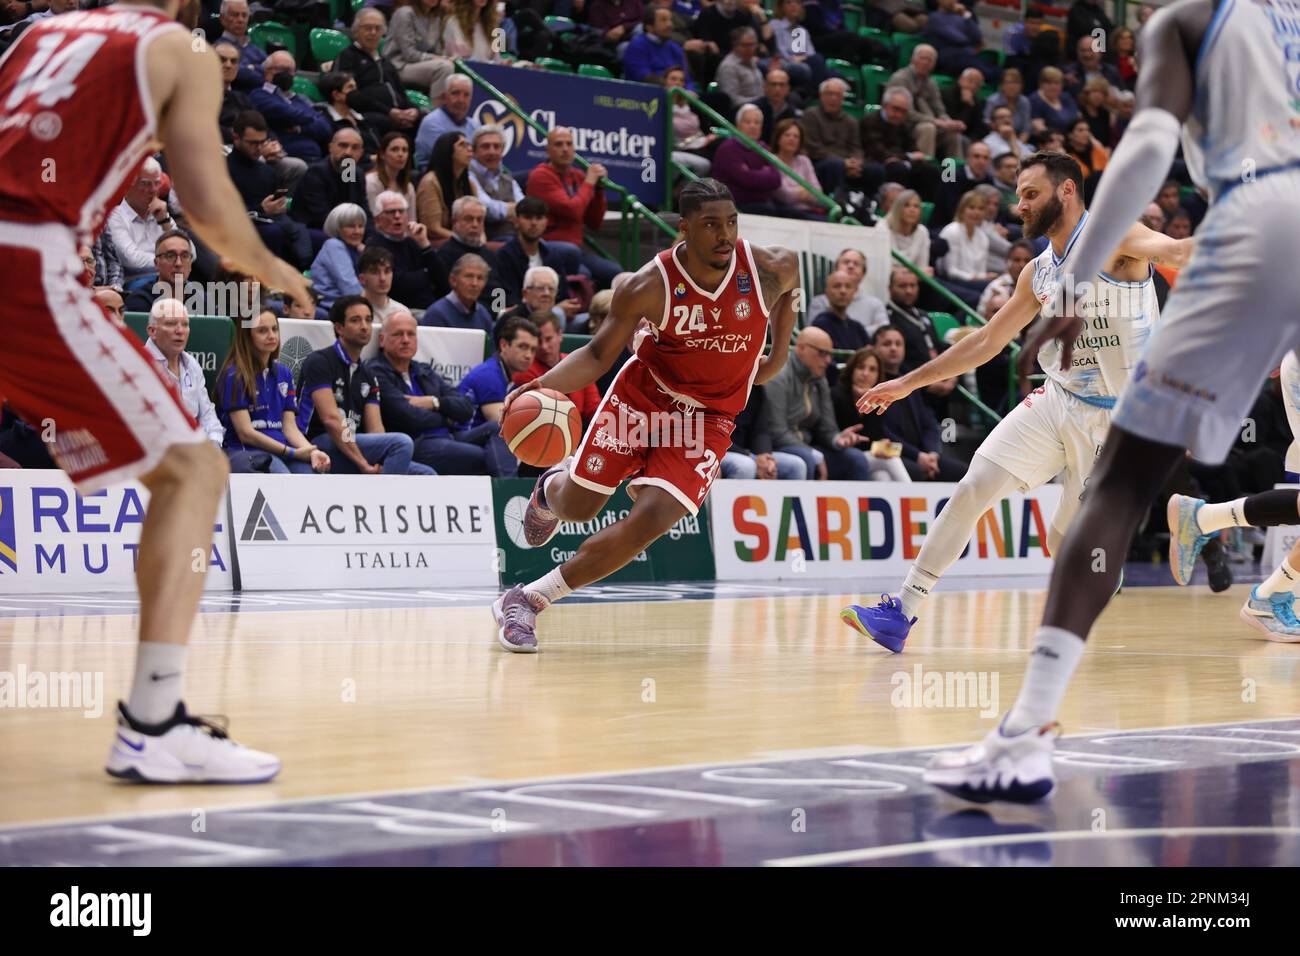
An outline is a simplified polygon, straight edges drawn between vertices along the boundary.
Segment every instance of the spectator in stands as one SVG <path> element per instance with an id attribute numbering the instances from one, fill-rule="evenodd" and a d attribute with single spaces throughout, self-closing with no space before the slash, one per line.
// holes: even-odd
<path id="1" fill-rule="evenodd" d="M 481 329 L 490 336 L 493 328 L 492 315 L 479 300 L 488 281 L 489 266 L 482 256 L 474 253 L 467 253 L 458 258 L 450 273 L 451 291 L 428 307 L 420 321 L 420 325 L 450 328 Z"/>
<path id="2" fill-rule="evenodd" d="M 277 51 L 267 57 L 263 64 L 265 82 L 249 94 L 254 109 L 260 113 L 287 153 L 309 164 L 322 158 L 332 132 L 330 124 L 305 96 L 292 90 L 296 69 L 294 58 L 286 51 Z"/>
<path id="3" fill-rule="evenodd" d="M 190 314 L 209 315 L 203 286 L 190 280 L 195 252 L 188 234 L 178 229 L 171 229 L 160 236 L 155 244 L 154 266 L 157 272 L 157 278 L 151 287 L 132 290 L 125 298 L 125 310 L 132 312 L 148 312 L 156 301 L 171 299 L 182 302 Z"/>
<path id="4" fill-rule="evenodd" d="M 219 124 L 222 130 L 223 140 L 228 145 L 231 141 L 231 129 L 234 117 L 245 110 L 252 109 L 252 103 L 247 90 L 236 87 L 235 82 L 239 74 L 240 52 L 232 41 L 222 40 L 212 46 L 219 59 L 223 90 L 223 98 L 219 116 Z"/>
<path id="5" fill-rule="evenodd" d="M 935 271 L 930 264 L 930 251 L 931 237 L 929 231 L 921 221 L 923 213 L 923 204 L 915 190 L 906 190 L 896 197 L 886 218 L 886 222 L 891 234 L 892 249 L 932 277 Z"/>
<path id="6" fill-rule="evenodd" d="M 1102 102 L 1110 101 L 1113 94 L 1117 94 L 1122 84 L 1120 75 L 1115 65 L 1104 61 L 1101 50 L 1105 44 L 1105 36 L 1095 40 L 1090 35 L 1079 39 L 1077 43 L 1075 61 L 1068 64 L 1062 70 L 1065 89 L 1077 100 L 1081 100 L 1084 89 L 1091 80 L 1105 80 L 1107 95 Z"/>
<path id="7" fill-rule="evenodd" d="M 697 87 L 690 81 L 685 49 L 671 39 L 673 32 L 673 13 L 669 7 L 646 6 L 642 18 L 643 29 L 630 40 L 623 56 L 623 77 L 627 80 L 661 85 L 666 69 L 676 67 L 682 70 L 686 80 L 686 88 L 694 91 Z"/>
<path id="8" fill-rule="evenodd" d="M 531 365 L 525 370 L 514 374 L 512 381 L 517 386 L 544 375 L 568 354 L 561 351 L 564 332 L 564 319 L 553 312 L 537 312 L 527 319 L 537 328 L 539 337 L 536 353 Z M 580 412 L 585 426 L 595 415 L 602 398 L 593 382 L 578 391 L 567 395 Z"/>
<path id="9" fill-rule="evenodd" d="M 351 107 L 347 99 L 357 88 L 356 79 L 348 72 L 331 72 L 320 77 L 317 84 L 324 101 L 317 106 L 335 130 L 343 126 L 350 127 L 358 132 L 362 138 L 363 152 L 360 162 L 363 167 L 369 164 L 370 158 L 379 152 L 379 137 L 364 115 Z"/>
<path id="10" fill-rule="evenodd" d="M 485 207 L 475 196 L 464 196 L 454 202 L 452 208 L 452 235 L 439 249 L 437 255 L 444 268 L 451 274 L 455 264 L 465 254 L 476 254 L 486 262 L 490 271 L 485 285 L 480 295 L 480 301 L 497 311 L 505 306 L 505 293 L 501 289 L 495 252 L 488 246 L 485 234 Z"/>
<path id="11" fill-rule="evenodd" d="M 356 271 L 364 249 L 364 238 L 368 219 L 363 207 L 350 203 L 343 203 L 331 210 L 324 223 L 324 233 L 327 237 L 311 266 L 313 285 L 319 296 L 319 306 L 327 311 L 338 298 L 344 295 L 360 295 L 364 293 Z M 391 264 L 388 273 L 391 286 Z"/>
<path id="12" fill-rule="evenodd" d="M 863 145 L 858 125 L 842 108 L 848 85 L 836 76 L 821 83 L 819 90 L 819 105 L 805 111 L 799 122 L 805 136 L 805 148 L 824 191 L 833 195 L 843 184 L 871 193 L 884 178 L 878 169 L 868 175 L 863 154 Z"/>
<path id="13" fill-rule="evenodd" d="M 1136 58 L 1136 37 L 1133 31 L 1127 27 L 1120 26 L 1111 33 L 1108 49 L 1108 59 L 1117 70 L 1120 78 L 1119 86 L 1124 90 L 1134 91 L 1138 74 L 1138 66 Z"/>
<path id="14" fill-rule="evenodd" d="M 1180 208 L 1167 220 L 1166 233 L 1170 238 L 1177 239 L 1189 238 L 1192 234 L 1191 218 L 1186 210 Z"/>
<path id="15" fill-rule="evenodd" d="M 955 76 L 968 67 L 980 70 L 987 82 L 992 83 L 998 79 L 999 68 L 981 59 L 976 53 L 983 43 L 982 33 L 978 18 L 958 0 L 938 0 L 938 9 L 930 13 L 922 34 L 935 46 L 938 53 L 938 66 L 941 72 Z"/>
<path id="16" fill-rule="evenodd" d="M 190 415 L 197 421 L 202 432 L 219 448 L 223 445 L 224 431 L 208 394 L 203 370 L 196 359 L 185 351 L 190 335 L 189 314 L 182 302 L 173 298 L 162 298 L 152 304 L 147 323 L 145 349 L 157 364 L 159 372 L 172 381 Z"/>
<path id="17" fill-rule="evenodd" d="M 898 265 L 891 270 L 888 310 L 889 325 L 897 329 L 904 339 L 904 352 L 901 362 L 891 365 L 891 372 L 905 373 L 925 363 L 948 347 L 940 338 L 929 314 L 917 306 L 920 289 L 918 276 L 909 269 Z M 951 391 L 956 379 L 950 379 L 941 393 L 945 395 Z"/>
<path id="18" fill-rule="evenodd" d="M 993 162 L 993 184 L 999 191 L 1000 208 L 1001 212 L 1000 221 L 1007 222 L 1019 222 L 1017 187 L 1020 159 L 1010 153 L 995 154 Z"/>
<path id="19" fill-rule="evenodd" d="M 989 271 L 1000 274 L 1006 267 L 1005 259 L 1013 239 L 1019 237 L 1019 231 L 1013 236 L 1010 229 L 999 221 L 1000 209 L 1000 193 L 996 187 L 986 182 L 975 187 L 972 191 L 980 196 L 982 201 L 983 219 L 980 227 L 989 239 L 989 252 L 987 263 Z"/>
<path id="20" fill-rule="evenodd" d="M 366 364 L 379 384 L 382 416 L 387 429 L 408 435 L 414 442 L 413 459 L 442 475 L 489 475 L 493 477 L 515 477 L 519 464 L 500 436 L 499 422 L 487 422 L 471 428 L 464 427 L 476 413 L 473 403 L 440 375 L 431 364 L 414 359 L 418 348 L 417 322 L 407 311 L 392 314 L 383 322 L 379 335 L 380 354 Z"/>
<path id="21" fill-rule="evenodd" d="M 738 27 L 734 32 L 730 51 L 723 59 L 718 68 L 716 79 L 719 88 L 729 99 L 733 109 L 760 97 L 764 90 L 763 75 L 758 58 L 758 35 L 752 27 Z"/>
<path id="22" fill-rule="evenodd" d="M 131 287 L 147 286 L 152 283 L 156 270 L 154 256 L 157 240 L 165 232 L 175 227 L 165 200 L 159 196 L 162 172 L 158 162 L 151 157 L 144 161 L 136 178 L 125 194 L 123 200 L 109 215 L 106 228 L 122 268 L 124 281 Z"/>
<path id="23" fill-rule="evenodd" d="M 501 321 L 493 334 L 497 353 L 469 371 L 459 383 L 458 390 L 470 400 L 475 409 L 470 427 L 476 427 L 485 422 L 500 422 L 505 396 L 512 387 L 511 379 L 514 375 L 526 371 L 531 365 L 538 347 L 539 331 L 528 319 L 514 317 Z"/>
<path id="24" fill-rule="evenodd" d="M 105 228 L 96 238 L 91 247 L 96 263 L 93 284 L 98 287 L 110 287 L 120 289 L 123 284 L 123 270 L 109 229 Z"/>
<path id="25" fill-rule="evenodd" d="M 770 423 L 765 404 L 765 386 L 759 385 L 751 389 L 746 406 L 735 419 L 729 448 L 720 464 L 720 477 L 727 479 L 802 480 L 807 477 L 807 467 L 803 459 L 795 455 L 773 451 Z"/>
<path id="26" fill-rule="evenodd" d="M 117 290 L 111 287 L 101 287 L 96 289 L 92 299 L 102 306 L 108 316 L 120 326 L 125 327 L 125 308 L 123 298 Z"/>
<path id="27" fill-rule="evenodd" d="M 566 329 L 582 310 L 580 302 L 572 298 L 562 301 L 557 301 L 559 277 L 555 270 L 545 266 L 536 266 L 528 269 L 525 275 L 521 301 L 511 309 L 502 313 L 500 317 L 505 318 L 516 315 L 528 318 L 536 313 L 551 312 L 563 319 Z"/>
<path id="28" fill-rule="evenodd" d="M 413 183 L 415 176 L 408 137 L 399 132 L 389 132 L 382 137 L 374 169 L 365 174 L 365 185 L 367 202 L 372 204 L 380 192 L 391 191 L 401 194 L 408 202 L 408 208 L 416 206 L 416 194 Z"/>
<path id="29" fill-rule="evenodd" d="M 924 399 L 922 392 L 914 392 L 903 401 L 893 403 L 883 416 L 886 437 L 903 445 L 902 458 L 905 468 L 915 481 L 959 481 L 965 473 L 968 464 L 943 451 L 942 434 L 936 416 Z M 898 376 L 905 348 L 902 331 L 892 326 L 884 326 L 875 335 L 874 349 L 880 360 L 882 378 L 887 379 Z"/>
<path id="30" fill-rule="evenodd" d="M 1040 131 L 1048 128 L 1064 132 L 1079 115 L 1078 104 L 1071 95 L 1063 90 L 1063 74 L 1058 68 L 1049 66 L 1040 71 L 1038 79 L 1038 90 L 1030 96 L 1033 129 Z"/>
<path id="31" fill-rule="evenodd" d="M 476 181 L 470 176 L 470 164 L 472 160 L 472 150 L 469 141 L 460 132 L 452 131 L 441 136 L 434 147 L 428 172 L 421 178 L 416 197 L 417 220 L 426 226 L 432 239 L 450 239 L 452 222 L 451 209 L 454 202 L 464 197 L 477 195 Z"/>
<path id="32" fill-rule="evenodd" d="M 1176 214 L 1180 207 L 1181 185 L 1175 180 L 1169 179 L 1161 187 L 1155 201 L 1161 209 L 1164 215 L 1166 223 Z"/>
<path id="33" fill-rule="evenodd" d="M 771 150 L 777 157 L 814 188 L 820 191 L 821 186 L 811 161 L 803 150 L 803 131 L 795 119 L 788 118 L 778 121 L 775 132 L 771 140 Z M 805 218 L 825 218 L 825 209 L 809 190 L 785 173 L 780 171 L 780 184 L 774 198 L 778 207 L 798 211 Z"/>
<path id="34" fill-rule="evenodd" d="M 1035 256 L 1033 244 L 1029 240 L 1021 239 L 1012 243 L 1006 258 L 1006 271 L 987 285 L 977 305 L 977 310 L 982 317 L 989 318 L 1009 300 L 1014 290 L 1015 284 L 1024 268 Z"/>
<path id="35" fill-rule="evenodd" d="M 1164 233 L 1167 222 L 1163 209 L 1159 203 L 1153 201 L 1146 208 L 1139 221 L 1154 231 Z"/>
<path id="36" fill-rule="evenodd" d="M 641 0 L 590 0 L 586 11 L 588 24 L 602 36 L 605 42 L 611 46 L 626 44 L 643 17 L 644 10 Z"/>
<path id="37" fill-rule="evenodd" d="M 900 183 L 890 181 L 882 184 L 876 194 L 874 210 L 875 215 L 882 218 L 888 214 L 896 197 L 907 189 Z"/>
<path id="38" fill-rule="evenodd" d="M 472 97 L 472 81 L 465 74 L 456 74 L 446 81 L 446 92 L 442 105 L 431 112 L 421 121 L 415 141 L 415 167 L 421 172 L 428 168 L 435 145 L 443 135 L 449 132 L 459 132 L 469 142 L 480 123 L 469 114 Z"/>
<path id="39" fill-rule="evenodd" d="M 313 284 L 308 284 L 308 297 L 302 301 L 281 297 L 281 304 L 282 312 L 284 318 L 311 320 L 319 318 L 316 310 L 321 298 Z"/>
<path id="40" fill-rule="evenodd" d="M 933 77 L 937 56 L 935 48 L 928 44 L 920 44 L 913 50 L 909 65 L 895 72 L 888 81 L 887 88 L 902 87 L 911 95 L 917 130 L 917 136 L 921 151 L 934 156 L 957 156 L 960 152 L 961 134 L 966 128 L 965 123 L 950 117 L 939 87 Z M 980 83 L 976 85 L 976 90 L 984 79 L 980 73 Z M 933 127 L 933 132 L 926 128 Z"/>
<path id="41" fill-rule="evenodd" d="M 1112 89 L 1107 80 L 1101 77 L 1091 77 L 1085 84 L 1079 101 L 1081 117 L 1088 122 L 1092 135 L 1102 146 L 1109 147 L 1115 141 L 1112 115 L 1105 105 Z"/>
<path id="42" fill-rule="evenodd" d="M 837 271 L 827 277 L 825 287 L 826 309 L 818 314 L 810 324 L 814 327 L 823 329 L 830 337 L 834 349 L 853 351 L 869 343 L 869 336 L 865 327 L 851 318 L 848 313 L 848 308 L 860 284 L 847 272 Z M 828 368 L 828 376 L 833 380 L 832 370 Z"/>
<path id="43" fill-rule="evenodd" d="M 330 457 L 332 472 L 348 474 L 432 474 L 428 467 L 412 461 L 414 444 L 407 434 L 385 433 L 381 412 L 381 393 L 378 383 L 359 358 L 373 335 L 371 306 L 359 296 L 344 296 L 337 300 L 329 313 L 337 339 L 332 345 L 309 354 L 300 368 L 298 393 L 301 406 L 298 423 L 308 440 Z"/>
<path id="44" fill-rule="evenodd" d="M 781 174 L 766 158 L 737 138 L 728 138 L 718 148 L 713 161 L 712 176 L 728 187 L 740 211 L 763 215 L 788 215 L 798 218 L 805 218 L 792 207 L 778 207 L 775 201 L 776 194 L 781 185 Z M 751 104 L 744 104 L 736 115 L 735 124 L 739 131 L 756 140 L 761 134 L 762 112 Z"/>
<path id="45" fill-rule="evenodd" d="M 379 245 L 391 252 L 394 277 L 392 292 L 412 309 L 425 309 L 449 289 L 446 271 L 438 260 L 425 225 L 409 220 L 409 202 L 399 193 L 388 191 L 379 194 L 372 204 L 373 230 L 366 245 Z"/>
<path id="46" fill-rule="evenodd" d="M 848 316 L 863 327 L 869 336 L 880 326 L 888 322 L 884 303 L 866 289 L 867 262 L 863 253 L 859 249 L 847 248 L 840 253 L 832 271 L 847 274 L 853 281 L 854 291 L 847 308 Z M 816 317 L 830 308 L 827 295 L 823 293 L 813 298 L 808 308 L 808 318 Z"/>
<path id="47" fill-rule="evenodd" d="M 892 46 L 860 35 L 855 31 L 845 29 L 844 17 L 839 0 L 805 0 L 803 27 L 807 28 L 819 51 L 825 57 L 843 59 L 853 64 L 872 63 L 892 67 L 896 65 L 896 55 Z M 754 5 L 759 5 L 761 0 L 750 0 Z"/>
<path id="48" fill-rule="evenodd" d="M 1023 95 L 1024 81 L 1021 72 L 1017 69 L 1009 67 L 1003 72 L 998 90 L 987 99 L 984 105 L 986 122 L 993 126 L 993 114 L 996 109 L 1006 107 L 1011 111 L 1012 124 L 1015 132 L 1022 142 L 1026 141 L 1032 129 L 1032 105 L 1029 98 Z"/>
<path id="49" fill-rule="evenodd" d="M 1075 159 L 1079 166 L 1084 179 L 1084 191 L 1085 199 L 1090 201 L 1102 171 L 1109 161 L 1110 151 L 1092 135 L 1091 125 L 1086 117 L 1080 116 L 1069 127 L 1066 138 L 1065 151 Z"/>
<path id="50" fill-rule="evenodd" d="M 260 86 L 263 82 L 262 65 L 267 57 L 266 52 L 252 42 L 247 32 L 249 24 L 249 6 L 246 0 L 222 0 L 220 11 L 220 21 L 223 31 L 219 41 L 233 45 L 239 52 L 239 69 L 235 84 L 237 88 L 250 91 Z"/>
<path id="51" fill-rule="evenodd" d="M 995 159 L 995 171 L 998 157 L 1008 156 L 1018 164 L 1020 158 L 1030 155 L 1032 150 L 1020 140 L 1014 129 L 1011 110 L 1005 106 L 1000 106 L 991 113 L 992 130 L 980 141 L 989 148 L 991 154 Z"/>
<path id="52" fill-rule="evenodd" d="M 415 131 L 420 121 L 420 111 L 407 98 L 399 73 L 378 51 L 386 30 L 385 14 L 373 7 L 364 7 L 354 14 L 352 25 L 353 43 L 340 52 L 334 63 L 334 70 L 348 72 L 354 76 L 358 87 L 347 97 L 351 108 L 362 114 L 373 129 L 380 135 L 396 130 L 410 133 Z"/>
<path id="53" fill-rule="evenodd" d="M 363 138 L 355 128 L 343 125 L 334 130 L 329 143 L 327 156 L 311 165 L 297 187 L 289 215 L 309 229 L 320 230 L 324 228 L 328 215 L 340 205 L 351 204 L 361 208 L 363 219 L 370 202 L 366 193 L 366 182 L 359 169 L 363 153 Z"/>
<path id="54" fill-rule="evenodd" d="M 668 67 L 664 75 L 663 84 L 670 94 L 673 113 L 673 140 L 672 159 L 701 177 L 708 177 L 711 167 L 710 155 L 717 139 L 716 134 L 703 132 L 700 117 L 692 106 L 679 96 L 673 94 L 673 90 L 684 87 L 686 80 L 686 73 L 678 67 Z"/>
<path id="55" fill-rule="evenodd" d="M 826 373 L 832 362 L 832 341 L 821 328 L 810 327 L 799 331 L 793 358 L 765 385 L 767 411 L 774 450 L 794 455 L 803 460 L 809 475 L 819 480 L 831 479 L 867 480 L 869 473 L 866 460 L 854 450 L 861 440 L 858 428 L 840 430 L 836 424 Z"/>
<path id="56" fill-rule="evenodd" d="M 93 285 L 93 282 L 96 269 L 96 261 L 92 250 L 89 245 L 79 244 L 77 248 L 78 257 L 82 263 L 83 267 L 83 276 L 85 284 Z"/>
<path id="57" fill-rule="evenodd" d="M 451 0 L 451 12 L 443 22 L 443 52 L 447 57 L 487 62 L 500 62 L 500 52 L 494 41 L 500 27 L 496 4 L 485 0 Z"/>
<path id="58" fill-rule="evenodd" d="M 517 233 L 497 251 L 498 277 L 509 304 L 514 305 L 521 300 L 529 269 L 541 266 L 550 267 L 557 275 L 556 297 L 562 301 L 571 299 L 567 275 L 578 275 L 579 261 L 577 250 L 565 243 L 551 243 L 542 239 L 548 224 L 546 204 L 535 197 L 524 197 L 516 208 Z"/>
<path id="59" fill-rule="evenodd" d="M 773 52 L 793 83 L 803 95 L 811 96 L 819 84 L 831 75 L 821 54 L 816 50 L 812 35 L 804 24 L 805 12 L 803 0 L 778 0 L 775 8 L 780 17 L 771 20 Z"/>
<path id="60" fill-rule="evenodd" d="M 236 118 L 233 133 L 233 147 L 227 158 L 227 168 L 231 179 L 243 198 L 246 207 L 254 216 L 254 224 L 259 234 L 271 250 L 300 268 L 306 268 L 313 258 L 311 238 L 306 228 L 286 214 L 288 188 L 279 186 L 275 172 L 261 157 L 262 149 L 268 138 L 267 123 L 257 111 L 247 111 Z"/>
<path id="61" fill-rule="evenodd" d="M 789 76 L 784 69 L 772 68 L 767 71 L 764 82 L 764 95 L 753 102 L 763 113 L 762 142 L 774 142 L 773 134 L 776 124 L 785 119 L 793 119 L 802 116 L 802 110 L 798 109 L 789 99 L 791 86 Z"/>
<path id="62" fill-rule="evenodd" d="M 972 68 L 966 68 L 959 76 L 956 84 L 950 85 L 940 92 L 946 109 L 953 121 L 962 123 L 964 127 L 964 140 L 979 140 L 989 133 L 989 128 L 984 119 L 984 104 L 979 94 L 984 83 L 982 73 Z M 947 154 L 956 156 L 956 151 Z"/>
<path id="63" fill-rule="evenodd" d="M 1066 27 L 1066 35 L 1067 49 L 1074 50 L 1082 39 L 1091 40 L 1094 34 L 1104 40 L 1114 28 L 1114 24 L 1104 11 L 1101 0 L 1074 0 L 1067 18 Z"/>
<path id="64" fill-rule="evenodd" d="M 992 178 L 989 172 L 992 154 L 988 146 L 980 141 L 973 141 L 966 150 L 965 165 L 956 171 L 954 180 L 940 183 L 934 211 L 935 222 L 950 222 L 962 196 L 980 184 L 992 185 Z"/>
<path id="65" fill-rule="evenodd" d="M 450 59 L 441 55 L 445 12 L 442 0 L 399 0 L 392 14 L 384 55 L 397 71 L 404 86 L 427 90 L 431 101 L 437 103 L 441 100 L 448 78 L 453 75 L 454 65 Z"/>
<path id="66" fill-rule="evenodd" d="M 582 262 L 592 274 L 598 288 L 605 288 L 622 269 L 618 265 L 583 248 L 583 225 L 596 231 L 603 224 L 606 208 L 606 197 L 601 181 L 608 173 L 601 163 L 592 163 L 584 173 L 573 166 L 575 154 L 572 131 L 566 127 L 556 126 L 547 133 L 547 162 L 539 164 L 530 172 L 526 187 L 526 194 L 542 199 L 547 206 L 550 225 L 546 239 L 567 242 L 578 248 Z"/>
<path id="67" fill-rule="evenodd" d="M 927 154 L 921 143 L 921 137 L 926 136 L 933 142 L 934 127 L 927 121 L 917 121 L 912 106 L 910 92 L 900 87 L 885 90 L 880 111 L 865 115 L 861 123 L 861 135 L 868 167 L 875 170 L 874 177 L 877 182 L 887 179 L 903 183 L 929 199 L 933 199 L 939 180 L 939 169 L 927 159 Z"/>
<path id="68" fill-rule="evenodd" d="M 717 52 L 724 56 L 732 50 L 734 31 L 740 28 L 751 28 L 758 34 L 766 29 L 770 33 L 770 28 L 759 20 L 757 16 L 765 16 L 761 7 L 756 10 L 742 6 L 737 0 L 715 0 L 713 4 L 706 5 L 695 20 L 695 36 L 717 48 Z"/>
<path id="69" fill-rule="evenodd" d="M 493 240 L 509 238 L 515 231 L 515 211 L 517 203 L 524 198 L 523 192 L 511 173 L 503 168 L 504 136 L 500 126 L 488 125 L 475 129 L 471 144 L 472 156 L 469 168 L 469 176 L 478 197 L 487 209 L 487 235 Z"/>
<path id="70" fill-rule="evenodd" d="M 235 323 L 231 348 L 217 376 L 214 392 L 221 424 L 224 428 L 223 450 L 234 461 L 251 453 L 265 453 L 269 460 L 265 470 L 273 474 L 296 474 L 327 473 L 331 465 L 330 458 L 304 437 L 297 423 L 298 405 L 292 371 L 279 360 L 281 342 L 278 317 L 268 309 L 261 312 L 253 322 Z"/>
<path id="71" fill-rule="evenodd" d="M 831 389 L 831 398 L 837 425 L 842 431 L 855 428 L 860 441 L 858 447 L 866 462 L 871 480 L 911 482 L 912 478 L 902 463 L 901 457 L 884 453 L 876 454 L 872 449 L 876 442 L 888 441 L 882 417 L 874 412 L 861 413 L 857 410 L 856 401 L 881 380 L 880 360 L 872 346 L 858 348 L 847 362 Z"/>
<path id="72" fill-rule="evenodd" d="M 360 295 L 369 305 L 375 321 L 381 322 L 389 316 L 400 311 L 409 311 L 406 306 L 389 296 L 394 283 L 395 272 L 393 255 L 389 248 L 376 244 L 365 248 L 357 259 L 356 266 L 357 276 L 362 288 Z"/>
<path id="73" fill-rule="evenodd" d="M 965 194 L 960 200 L 953 219 L 940 232 L 940 237 L 948 241 L 948 251 L 937 264 L 939 273 L 944 285 L 974 308 L 985 286 L 998 276 L 987 268 L 989 239 L 980 227 L 983 221 L 983 199 L 973 192 Z"/>

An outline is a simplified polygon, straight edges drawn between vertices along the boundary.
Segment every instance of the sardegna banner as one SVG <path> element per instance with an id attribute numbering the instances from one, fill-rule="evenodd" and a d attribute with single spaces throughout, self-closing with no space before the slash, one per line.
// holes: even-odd
<path id="1" fill-rule="evenodd" d="M 500 66 L 474 62 L 473 69 L 505 95 L 506 99 L 548 130 L 560 125 L 573 129 L 576 153 L 585 159 L 607 166 L 609 177 L 648 205 L 656 206 L 664 200 L 666 191 L 668 110 L 663 89 L 655 85 Z M 493 123 L 503 127 L 505 139 L 504 165 L 517 175 L 546 160 L 545 138 L 476 84 L 471 114 L 481 124 Z M 610 208 L 617 208 L 617 195 L 607 196 Z"/>

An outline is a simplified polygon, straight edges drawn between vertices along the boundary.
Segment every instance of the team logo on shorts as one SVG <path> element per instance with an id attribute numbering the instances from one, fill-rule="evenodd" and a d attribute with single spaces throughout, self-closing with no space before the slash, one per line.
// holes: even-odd
<path id="1" fill-rule="evenodd" d="M 743 295 L 749 295 L 752 291 L 752 283 L 750 275 L 745 271 L 741 270 L 737 275 L 737 291 Z"/>
<path id="2" fill-rule="evenodd" d="M 745 300 L 741 300 L 736 303 L 734 310 L 735 317 L 740 320 L 745 320 L 751 315 L 751 309 L 749 303 Z"/>
<path id="3" fill-rule="evenodd" d="M 599 474 L 603 469 L 605 462 L 603 456 L 596 454 L 590 454 L 585 461 L 585 467 L 588 472 L 592 474 Z"/>
<path id="4" fill-rule="evenodd" d="M 674 287 L 674 297 L 685 297 L 687 293 L 686 285 L 680 282 Z"/>
<path id="5" fill-rule="evenodd" d="M 62 132 L 63 121 L 57 112 L 45 111 L 35 115 L 30 122 L 29 128 L 34 138 L 43 141 L 51 141 L 57 138 Z"/>

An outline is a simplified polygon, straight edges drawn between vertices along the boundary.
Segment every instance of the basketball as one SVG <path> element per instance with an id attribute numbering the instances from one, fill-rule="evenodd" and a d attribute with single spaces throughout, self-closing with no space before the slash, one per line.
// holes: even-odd
<path id="1" fill-rule="evenodd" d="M 539 467 L 550 467 L 574 452 L 580 442 L 582 434 L 581 416 L 575 405 L 563 394 L 550 389 L 541 388 L 525 393 L 514 401 L 501 423 L 501 434 L 513 454 L 523 463 Z"/>

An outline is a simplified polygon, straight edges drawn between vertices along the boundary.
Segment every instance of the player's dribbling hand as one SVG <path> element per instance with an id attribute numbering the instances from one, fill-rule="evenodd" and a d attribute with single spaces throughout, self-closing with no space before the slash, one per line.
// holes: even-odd
<path id="1" fill-rule="evenodd" d="M 894 402 L 904 399 L 911 393 L 912 389 L 902 383 L 902 378 L 880 383 L 870 389 L 857 400 L 856 407 L 860 413 L 867 414 L 874 410 L 879 414 L 883 414 L 886 409 Z"/>
<path id="2" fill-rule="evenodd" d="M 308 302 L 312 301 L 306 278 L 295 268 L 279 258 L 272 257 L 267 266 L 256 276 L 268 290 L 280 291 L 288 298 L 298 302 Z"/>
<path id="3" fill-rule="evenodd" d="M 1074 303 L 1067 298 L 1064 303 L 1064 308 L 1062 314 L 1044 320 L 1039 328 L 1030 338 L 1022 349 L 1016 365 L 1020 375 L 1027 376 L 1034 372 L 1034 366 L 1039 350 L 1049 341 L 1055 339 L 1060 345 L 1060 369 L 1064 371 L 1071 366 L 1074 344 L 1084 325 L 1083 319 L 1078 315 Z"/>
<path id="4" fill-rule="evenodd" d="M 536 378 L 519 385 L 512 389 L 505 397 L 502 409 L 502 419 L 504 419 L 509 412 L 512 404 L 519 396 L 527 392 L 541 387 L 540 382 L 540 378 Z"/>

